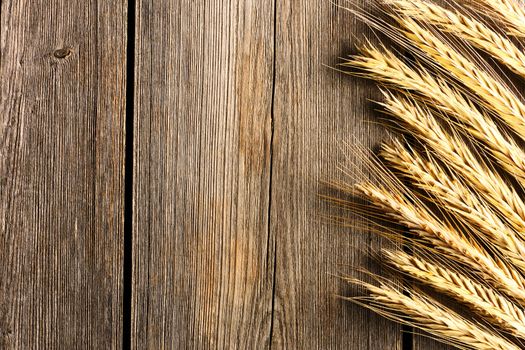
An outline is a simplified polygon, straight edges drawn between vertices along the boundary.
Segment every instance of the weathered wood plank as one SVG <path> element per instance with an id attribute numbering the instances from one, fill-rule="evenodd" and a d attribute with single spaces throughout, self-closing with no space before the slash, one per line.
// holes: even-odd
<path id="1" fill-rule="evenodd" d="M 125 98 L 126 1 L 8 1 L 1 1 L 0 28 L 0 180 L 0 349 L 114 349 L 122 347 L 122 303 L 123 173 Z"/>
<path id="2" fill-rule="evenodd" d="M 273 269 L 273 247 L 268 245 L 268 225 L 273 55 L 273 1 L 188 1 L 170 0 L 154 2 L 139 0 L 137 4 L 136 52 L 136 107 L 134 135 L 133 295 L 132 346 L 139 349 L 182 348 L 257 349 L 269 343 L 271 320 Z"/>
<path id="3" fill-rule="evenodd" d="M 277 1 L 276 82 L 274 123 L 271 212 L 271 228 L 276 247 L 276 285 L 273 344 L 276 348 L 317 349 L 401 349 L 401 335 L 399 326 L 378 317 L 363 309 L 339 300 L 335 295 L 354 295 L 359 294 L 329 273 L 350 272 L 340 264 L 364 267 L 372 265 L 364 252 L 368 246 L 375 250 L 383 243 L 375 236 L 345 228 L 322 224 L 320 214 L 335 214 L 316 194 L 322 192 L 319 181 L 338 177 L 338 163 L 344 160 L 340 145 L 345 141 L 371 147 L 386 134 L 368 121 L 373 120 L 371 104 L 366 99 L 379 97 L 374 84 L 345 76 L 322 66 L 336 64 L 339 57 L 350 53 L 356 43 L 352 38 L 371 37 L 370 32 L 350 14 L 327 1 L 306 1 Z M 351 155 L 351 172 L 358 173 L 365 169 L 357 154 Z M 370 3 L 362 0 L 361 5 L 367 7 Z"/>
<path id="4" fill-rule="evenodd" d="M 452 346 L 442 343 L 430 338 L 428 334 L 423 334 L 418 332 L 414 334 L 413 349 L 416 350 L 452 350 L 456 348 Z"/>

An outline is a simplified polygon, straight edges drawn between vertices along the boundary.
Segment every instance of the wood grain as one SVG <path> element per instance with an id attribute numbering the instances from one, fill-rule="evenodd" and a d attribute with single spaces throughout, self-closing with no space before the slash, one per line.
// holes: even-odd
<path id="1" fill-rule="evenodd" d="M 277 3 L 276 82 L 274 124 L 271 212 L 272 237 L 275 241 L 276 271 L 274 332 L 271 344 L 276 348 L 319 349 L 401 349 L 401 335 L 399 326 L 382 319 L 359 307 L 340 300 L 335 295 L 356 295 L 360 293 L 332 275 L 352 272 L 350 266 L 373 267 L 365 251 L 369 248 L 376 250 L 383 244 L 377 237 L 364 232 L 323 223 L 320 215 L 349 215 L 335 210 L 319 200 L 318 194 L 326 190 L 319 182 L 342 177 L 337 167 L 345 162 L 351 173 L 359 174 L 366 171 L 355 149 L 350 149 L 349 159 L 345 160 L 343 142 L 363 147 L 376 145 L 385 135 L 384 130 L 369 123 L 374 119 L 369 99 L 378 98 L 378 92 L 373 83 L 346 76 L 327 67 L 338 63 L 338 57 L 355 52 L 353 38 L 371 37 L 370 31 L 351 14 L 329 2 L 321 1 L 305 2 L 285 1 Z M 366 9 L 371 3 L 364 1 L 358 4 Z"/>
<path id="2" fill-rule="evenodd" d="M 123 173 L 125 90 L 126 6 L 124 1 L 101 2 L 90 0 L 75 2 L 61 0 L 41 1 L 21 1 L 1 1 L 0 28 L 0 180 L 0 349 L 121 349 L 122 333 L 122 303 Z"/>
<path id="3" fill-rule="evenodd" d="M 137 8 L 135 136 L 134 147 L 133 342 L 133 348 L 275 348 L 347 348 L 351 344 L 359 344 L 361 349 L 400 348 L 399 328 L 365 311 L 341 302 L 333 295 L 349 292 L 339 280 L 328 275 L 338 271 L 338 263 L 355 264 L 366 262 L 365 254 L 352 247 L 370 244 L 377 248 L 379 240 L 321 224 L 317 219 L 321 207 L 317 196 L 319 179 L 335 174 L 338 141 L 354 137 L 368 146 L 383 133 L 362 123 L 363 116 L 369 116 L 370 87 L 333 72 L 321 65 L 334 63 L 347 47 L 349 36 L 364 31 L 330 4 L 320 0 L 312 3 L 279 2 L 275 13 L 273 1 L 224 2 L 200 3 L 173 0 L 153 3 L 138 0 Z"/>
<path id="4" fill-rule="evenodd" d="M 138 0 L 137 4 L 136 53 L 136 103 L 135 108 L 133 240 L 133 298 L 132 347 L 140 349 L 181 348 L 255 349 L 269 343 L 272 316 L 273 246 L 269 244 L 268 212 L 269 208 L 271 117 L 273 62 L 273 1 L 225 1 L 203 2 L 171 0 L 154 2 Z"/>
<path id="5" fill-rule="evenodd" d="M 133 251 L 131 344 L 133 348 L 199 348 L 402 349 L 400 327 L 335 297 L 360 293 L 331 275 L 349 272 L 348 265 L 367 267 L 380 273 L 363 251 L 369 248 L 376 250 L 386 243 L 370 234 L 326 224 L 319 217 L 335 212 L 316 196 L 324 191 L 319 181 L 339 177 L 338 162 L 345 162 L 341 142 L 373 147 L 386 133 L 368 122 L 375 118 L 368 100 L 378 97 L 374 84 L 345 76 L 322 65 L 336 65 L 338 56 L 353 52 L 353 39 L 372 35 L 348 13 L 325 1 L 235 1 L 197 2 L 188 0 L 136 1 L 134 152 L 133 177 Z M 0 26 L 0 345 L 0 349 L 113 349 L 122 347 L 123 241 L 127 2 L 81 1 L 1 1 Z M 414 336 L 413 349 L 445 349 L 444 345 Z M 350 150 L 350 171 L 368 176 L 360 158 Z"/>

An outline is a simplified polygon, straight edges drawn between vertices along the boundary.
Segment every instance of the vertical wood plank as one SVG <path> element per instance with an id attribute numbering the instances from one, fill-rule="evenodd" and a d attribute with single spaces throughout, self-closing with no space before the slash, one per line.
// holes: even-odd
<path id="1" fill-rule="evenodd" d="M 155 1 L 138 0 L 136 24 L 136 96 L 134 133 L 133 280 L 132 346 L 139 349 L 182 348 L 256 349 L 268 345 L 271 323 L 273 268 L 273 252 L 268 244 L 268 225 L 273 57 L 273 1 Z"/>
<path id="2" fill-rule="evenodd" d="M 371 147 L 386 134 L 372 123 L 372 106 L 367 100 L 380 97 L 373 83 L 347 77 L 322 65 L 336 65 L 339 57 L 351 53 L 356 42 L 352 38 L 372 37 L 371 33 L 349 13 L 325 1 L 287 1 L 277 1 L 276 80 L 273 147 L 271 228 L 276 247 L 276 274 L 273 346 L 277 348 L 322 349 L 401 349 L 400 327 L 363 309 L 340 300 L 334 295 L 355 295 L 359 293 L 331 275 L 349 271 L 341 266 L 371 267 L 371 263 L 364 252 L 368 248 L 377 249 L 383 243 L 374 235 L 321 223 L 320 214 L 333 214 L 326 204 L 320 202 L 317 194 L 322 192 L 319 181 L 339 177 L 337 167 L 344 159 L 340 146 L 342 141 Z M 354 152 L 350 171 L 357 174 L 365 169 Z M 365 9 L 372 4 L 367 1 L 358 1 Z"/>
<path id="3" fill-rule="evenodd" d="M 452 350 L 456 348 L 454 347 L 437 341 L 429 337 L 428 334 L 416 333 L 414 334 L 413 349 L 416 350 Z"/>
<path id="4" fill-rule="evenodd" d="M 122 346 L 122 302 L 123 174 L 126 62 L 126 1 L 101 2 L 92 0 L 80 1 L 51 0 L 47 1 L 1 1 L 0 26 L 0 277 L 0 349 L 116 349 Z"/>

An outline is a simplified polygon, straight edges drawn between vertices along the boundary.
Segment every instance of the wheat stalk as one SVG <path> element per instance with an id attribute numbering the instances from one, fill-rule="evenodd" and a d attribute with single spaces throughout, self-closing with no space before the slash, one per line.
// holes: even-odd
<path id="1" fill-rule="evenodd" d="M 393 320 L 425 331 L 435 336 L 442 341 L 450 343 L 458 347 L 470 349 L 491 350 L 497 349 L 514 350 L 520 349 L 516 345 L 499 335 L 479 325 L 467 320 L 452 310 L 414 290 L 405 291 L 407 295 L 393 287 L 383 283 L 379 287 L 358 279 L 346 278 L 347 282 L 364 287 L 369 293 L 369 297 L 344 298 L 364 306 L 383 316 Z"/>
<path id="2" fill-rule="evenodd" d="M 383 144 L 381 151 L 382 157 L 394 168 L 398 170 L 413 183 L 433 196 L 443 208 L 453 215 L 461 222 L 465 222 L 482 239 L 494 245 L 511 264 L 525 273 L 525 244 L 522 239 L 518 237 L 515 231 L 505 224 L 493 210 L 465 185 L 452 174 L 448 174 L 430 155 L 425 158 L 414 150 L 410 151 L 397 140 L 395 140 L 388 144 Z"/>
<path id="3" fill-rule="evenodd" d="M 412 203 L 406 199 L 393 188 L 388 190 L 369 183 L 362 183 L 355 186 L 358 193 L 368 200 L 376 207 L 384 211 L 397 222 L 405 226 L 414 234 L 431 244 L 435 248 L 448 254 L 457 260 L 469 266 L 486 280 L 491 282 L 494 287 L 499 289 L 508 295 L 518 300 L 525 306 L 525 281 L 521 275 L 508 267 L 504 262 L 497 258 L 491 256 L 473 240 L 469 239 L 451 225 L 440 221 L 420 202 Z"/>
<path id="4" fill-rule="evenodd" d="M 458 36 L 468 41 L 476 47 L 489 53 L 497 60 L 519 75 L 525 78 L 525 55 L 514 43 L 504 36 L 498 33 L 481 22 L 477 20 L 462 14 L 457 11 L 452 11 L 435 4 L 426 1 L 418 0 L 382 0 L 386 3 L 394 6 L 398 12 L 404 16 L 414 18 L 436 26 L 440 29 Z M 477 71 L 477 69 L 471 62 L 467 60 L 465 67 Z M 461 61 L 466 61 L 462 57 Z"/>
<path id="5" fill-rule="evenodd" d="M 490 322 L 499 326 L 515 336 L 525 339 L 525 314 L 522 309 L 505 297 L 494 290 L 479 283 L 464 275 L 457 273 L 421 258 L 409 255 L 401 251 L 384 250 L 383 253 L 388 262 L 399 270 L 439 291 L 449 295 L 453 297 L 457 300 L 471 307 L 474 311 L 483 316 Z"/>

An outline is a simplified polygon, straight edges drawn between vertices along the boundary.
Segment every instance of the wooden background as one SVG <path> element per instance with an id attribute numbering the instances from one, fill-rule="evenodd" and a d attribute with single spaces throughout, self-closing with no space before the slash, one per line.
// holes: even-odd
<path id="1" fill-rule="evenodd" d="M 379 95 L 373 84 L 345 76 L 328 68 L 354 49 L 355 40 L 371 33 L 348 13 L 326 0 L 236 0 L 196 1 L 185 0 L 131 1 L 1 0 L 0 20 L 0 349 L 231 349 L 443 349 L 434 342 L 400 332 L 400 327 L 335 297 L 359 293 L 332 275 L 348 271 L 347 265 L 371 267 L 363 249 L 382 245 L 378 237 L 323 223 L 319 216 L 333 209 L 319 201 L 320 181 L 337 176 L 337 166 L 344 158 L 339 145 L 345 140 L 371 147 L 386 134 L 367 120 L 374 118 L 368 100 Z M 358 158 L 349 156 L 357 173 L 362 168 Z M 365 9 L 372 2 L 360 0 Z"/>

